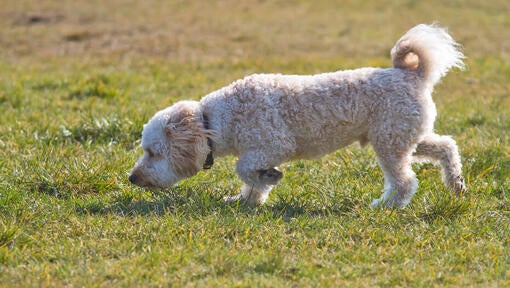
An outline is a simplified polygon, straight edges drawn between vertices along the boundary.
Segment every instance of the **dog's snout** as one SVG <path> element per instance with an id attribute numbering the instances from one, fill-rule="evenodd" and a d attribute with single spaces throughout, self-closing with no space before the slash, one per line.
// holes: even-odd
<path id="1" fill-rule="evenodd" d="M 134 184 L 136 184 L 137 178 L 138 177 L 134 174 L 131 174 L 128 179 L 129 179 L 130 182 Z"/>

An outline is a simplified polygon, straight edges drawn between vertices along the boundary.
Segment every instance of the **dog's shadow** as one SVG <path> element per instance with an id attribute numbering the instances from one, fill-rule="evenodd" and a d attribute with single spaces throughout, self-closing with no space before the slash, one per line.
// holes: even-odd
<path id="1" fill-rule="evenodd" d="M 77 206 L 76 212 L 82 214 L 109 215 L 125 216 L 125 217 L 141 215 L 142 216 L 151 215 L 158 216 L 162 216 L 169 213 L 174 213 L 177 207 L 183 204 L 184 201 L 183 196 L 178 194 L 170 190 L 168 191 L 155 191 L 150 193 L 150 196 L 146 197 L 142 197 L 136 194 L 136 191 L 127 195 L 122 194 L 114 197 L 112 201 L 106 202 L 99 200 L 93 200 Z"/>
<path id="2" fill-rule="evenodd" d="M 276 218 L 290 219 L 299 217 L 305 215 L 311 217 L 345 216 L 352 214 L 357 214 L 363 205 L 363 201 L 359 199 L 347 197 L 339 199 L 335 199 L 335 201 L 311 201 L 295 198 L 297 197 L 279 196 L 274 202 L 266 206 L 262 206 L 262 209 L 265 209 L 271 213 Z"/>
<path id="3" fill-rule="evenodd" d="M 358 199 L 345 198 L 326 204 L 318 205 L 314 203 L 297 199 L 293 197 L 284 197 L 278 196 L 273 202 L 254 208 L 250 207 L 242 201 L 232 202 L 225 202 L 222 197 L 215 196 L 208 193 L 194 191 L 190 188 L 180 188 L 161 191 L 152 191 L 148 197 L 137 197 L 136 192 L 126 195 L 118 195 L 110 202 L 104 202 L 100 200 L 95 200 L 77 205 L 76 212 L 80 214 L 113 215 L 125 217 L 144 216 L 164 216 L 168 214 L 191 214 L 195 215 L 228 214 L 244 214 L 263 213 L 273 218 L 293 219 L 303 215 L 314 217 L 322 217 L 334 215 L 344 215 L 351 214 L 358 209 L 362 201 Z"/>

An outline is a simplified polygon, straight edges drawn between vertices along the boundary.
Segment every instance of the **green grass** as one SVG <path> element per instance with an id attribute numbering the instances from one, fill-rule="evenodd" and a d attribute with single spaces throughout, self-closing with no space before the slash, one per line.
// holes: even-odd
<path id="1" fill-rule="evenodd" d="M 0 187 L 0 282 L 7 287 L 111 286 L 286 287 L 364 287 L 369 286 L 434 287 L 457 286 L 510 287 L 510 202 L 510 41 L 509 5 L 506 0 L 484 3 L 477 1 L 342 1 L 335 4 L 328 1 L 300 2 L 273 1 L 219 2 L 212 4 L 159 1 L 131 6 L 118 1 L 8 1 L 0 11 Z M 235 158 L 216 159 L 215 167 L 164 191 L 152 192 L 131 186 L 127 174 L 141 153 L 139 146 L 142 126 L 155 112 L 180 99 L 196 99 L 245 75 L 257 72 L 312 73 L 365 66 L 390 66 L 389 51 L 397 38 L 414 24 L 436 20 L 449 28 L 454 37 L 465 46 L 468 70 L 451 72 L 437 87 L 434 96 L 439 114 L 436 124 L 437 133 L 453 135 L 461 151 L 468 193 L 459 197 L 450 194 L 442 185 L 438 169 L 428 163 L 414 166 L 421 184 L 409 207 L 399 210 L 372 210 L 368 204 L 382 192 L 383 177 L 372 149 L 352 146 L 315 161 L 297 161 L 283 165 L 284 177 L 264 206 L 253 210 L 241 204 L 224 204 L 221 197 L 236 193 L 241 184 L 233 172 Z"/>

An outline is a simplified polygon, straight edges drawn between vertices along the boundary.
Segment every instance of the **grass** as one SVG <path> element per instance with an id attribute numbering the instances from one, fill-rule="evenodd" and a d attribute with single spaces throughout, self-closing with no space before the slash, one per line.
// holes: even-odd
<path id="1" fill-rule="evenodd" d="M 121 1 L 6 1 L 0 13 L 0 114 L 0 282 L 9 287 L 109 286 L 312 287 L 340 286 L 483 287 L 510 286 L 509 226 L 510 124 L 510 36 L 509 5 L 505 0 L 482 3 L 478 1 L 390 1 L 294 2 L 276 1 L 219 1 L 214 4 L 160 1 L 125 4 Z M 436 21 L 448 26 L 454 37 L 464 45 L 469 70 L 450 73 L 437 87 L 434 96 L 439 114 L 436 124 L 438 133 L 453 135 L 460 146 L 469 193 L 459 197 L 449 194 L 441 183 L 439 170 L 428 163 L 414 166 L 421 184 L 409 207 L 399 210 L 372 210 L 368 204 L 381 193 L 383 178 L 372 148 L 349 147 L 317 160 L 290 162 L 283 167 L 285 177 L 264 206 L 256 209 L 221 202 L 222 197 L 235 193 L 241 184 L 233 172 L 235 158 L 216 159 L 215 167 L 181 183 L 178 187 L 154 193 L 131 186 L 126 177 L 140 154 L 139 141 L 142 125 L 158 110 L 180 99 L 196 99 L 242 76 L 255 72 L 312 73 L 365 66 L 390 66 L 389 49 L 402 33 L 417 23 Z"/>

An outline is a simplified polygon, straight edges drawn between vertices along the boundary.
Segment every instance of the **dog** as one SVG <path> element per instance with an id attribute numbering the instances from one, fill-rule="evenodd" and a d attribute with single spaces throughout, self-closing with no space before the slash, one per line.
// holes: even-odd
<path id="1" fill-rule="evenodd" d="M 139 187 L 166 188 L 211 167 L 215 157 L 230 155 L 238 156 L 235 172 L 244 183 L 238 196 L 225 197 L 226 201 L 244 200 L 250 207 L 265 203 L 271 189 L 284 177 L 277 167 L 286 161 L 317 158 L 355 142 L 364 146 L 370 143 L 377 155 L 384 177 L 384 193 L 372 202 L 371 207 L 404 207 L 409 203 L 418 186 L 411 164 L 415 160 L 438 162 L 442 168 L 443 181 L 449 189 L 460 193 L 466 190 L 461 169 L 461 161 L 456 143 L 451 137 L 435 134 L 433 130 L 436 113 L 436 108 L 431 95 L 435 84 L 452 68 L 464 69 L 463 56 L 459 46 L 444 29 L 436 25 L 421 24 L 411 29 L 398 40 L 390 52 L 394 68 L 365 68 L 310 75 L 255 74 L 236 81 L 203 97 L 200 101 L 181 101 L 159 112 L 143 127 L 141 144 L 144 153 L 132 170 L 128 180 Z"/>

